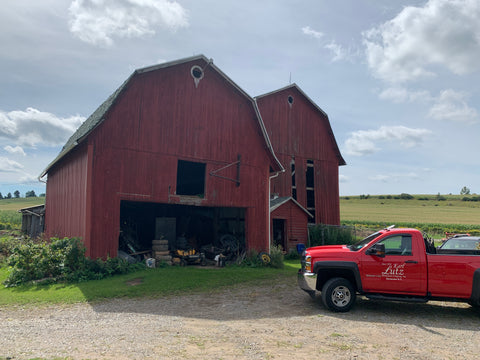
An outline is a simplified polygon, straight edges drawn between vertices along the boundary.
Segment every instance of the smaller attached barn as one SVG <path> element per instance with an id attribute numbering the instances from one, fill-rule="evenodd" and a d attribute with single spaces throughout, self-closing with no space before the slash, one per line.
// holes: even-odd
<path id="1" fill-rule="evenodd" d="M 282 197 L 291 196 L 313 216 L 309 218 L 309 223 L 318 223 L 336 225 L 340 225 L 339 190 L 339 180 L 338 171 L 339 167 L 346 164 L 338 148 L 330 123 L 328 115 L 295 84 L 283 88 L 255 98 L 261 113 L 270 140 L 277 156 L 286 171 L 273 179 L 271 183 L 271 193 Z"/>
<path id="2" fill-rule="evenodd" d="M 270 201 L 271 233 L 272 245 L 276 246 L 280 245 L 285 251 L 290 252 L 297 250 L 297 245 L 300 244 L 306 245 L 308 240 L 308 231 L 307 226 L 309 218 L 313 216 L 292 197 L 276 197 Z"/>

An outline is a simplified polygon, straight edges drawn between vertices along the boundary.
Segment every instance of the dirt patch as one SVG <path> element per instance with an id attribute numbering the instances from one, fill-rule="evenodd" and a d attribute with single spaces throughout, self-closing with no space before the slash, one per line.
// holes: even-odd
<path id="1" fill-rule="evenodd" d="M 130 286 L 135 286 L 139 285 L 143 283 L 143 279 L 141 278 L 134 278 L 134 279 L 127 281 L 126 284 Z"/>
<path id="2" fill-rule="evenodd" d="M 239 285 L 219 292 L 153 299 L 119 299 L 98 303 L 34 308 L 28 307 L 0 309 L 0 356 L 17 359 L 69 357 L 73 359 L 185 359 L 282 359 L 287 358 L 312 359 L 477 359 L 480 346 L 480 314 L 465 304 L 435 302 L 424 304 L 388 303 L 359 298 L 353 310 L 344 314 L 332 313 L 297 287 L 294 278 L 290 277 L 256 286 Z"/>

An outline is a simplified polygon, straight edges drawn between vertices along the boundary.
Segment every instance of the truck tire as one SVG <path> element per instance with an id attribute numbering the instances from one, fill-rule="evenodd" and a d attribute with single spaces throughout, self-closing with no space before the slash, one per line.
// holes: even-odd
<path id="1" fill-rule="evenodd" d="M 356 299 L 356 294 L 355 289 L 349 281 L 343 278 L 336 277 L 338 278 L 332 278 L 325 283 L 322 289 L 321 293 L 323 304 L 330 310 L 336 312 L 348 312 L 354 304 Z"/>

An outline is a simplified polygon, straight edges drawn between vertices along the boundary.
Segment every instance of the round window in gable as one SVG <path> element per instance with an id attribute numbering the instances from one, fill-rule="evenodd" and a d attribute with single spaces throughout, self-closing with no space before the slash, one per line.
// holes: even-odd
<path id="1" fill-rule="evenodd" d="M 198 87 L 198 85 L 201 79 L 203 79 L 204 75 L 203 69 L 200 66 L 196 65 L 191 68 L 191 74 L 194 79 L 195 87 Z"/>
<path id="2" fill-rule="evenodd" d="M 293 104 L 294 100 L 293 96 L 289 95 L 287 98 L 288 104 L 291 106 Z"/>
<path id="3" fill-rule="evenodd" d="M 202 79 L 204 75 L 203 70 L 202 68 L 196 65 L 191 68 L 191 74 L 195 80 L 200 80 Z"/>

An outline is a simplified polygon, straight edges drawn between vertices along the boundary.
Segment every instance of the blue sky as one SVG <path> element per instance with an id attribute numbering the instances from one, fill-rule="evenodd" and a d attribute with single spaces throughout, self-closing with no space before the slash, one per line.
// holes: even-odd
<path id="1" fill-rule="evenodd" d="M 45 191 L 45 185 L 36 178 L 55 157 L 71 134 L 135 69 L 203 53 L 251 96 L 261 95 L 295 82 L 328 114 L 336 139 L 347 165 L 340 168 L 340 194 L 344 195 L 409 193 L 414 194 L 458 194 L 464 185 L 474 193 L 480 193 L 480 117 L 479 112 L 480 86 L 480 0 L 432 0 L 428 1 L 374 0 L 268 0 L 264 1 L 184 0 L 3 0 L 0 16 L 0 192 L 4 195 L 9 192 L 35 190 L 37 194 Z"/>

